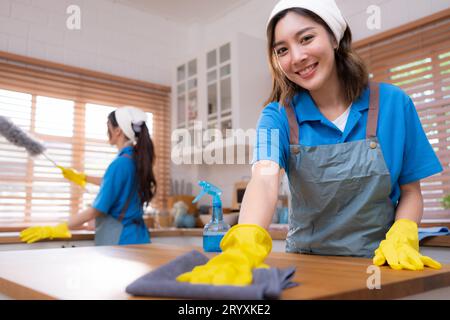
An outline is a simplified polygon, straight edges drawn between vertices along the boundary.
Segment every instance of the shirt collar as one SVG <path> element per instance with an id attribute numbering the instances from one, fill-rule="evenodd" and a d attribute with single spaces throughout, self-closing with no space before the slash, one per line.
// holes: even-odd
<path id="1" fill-rule="evenodd" d="M 354 110 L 361 112 L 365 110 L 369 109 L 369 101 L 370 91 L 368 87 L 364 89 L 363 92 L 359 98 L 353 103 L 352 108 Z"/>
<path id="2" fill-rule="evenodd" d="M 324 117 L 318 108 L 310 95 L 306 90 L 302 90 L 295 96 L 293 100 L 293 104 L 295 108 L 298 121 L 300 123 L 307 121 L 323 121 Z M 357 111 L 361 113 L 369 108 L 369 90 L 370 89 L 366 88 L 358 99 L 352 103 L 351 111 Z"/>
<path id="3" fill-rule="evenodd" d="M 125 147 L 121 149 L 118 155 L 118 156 L 122 156 L 124 154 L 130 154 L 131 156 L 133 149 L 133 147 L 131 146 L 125 146 Z"/>

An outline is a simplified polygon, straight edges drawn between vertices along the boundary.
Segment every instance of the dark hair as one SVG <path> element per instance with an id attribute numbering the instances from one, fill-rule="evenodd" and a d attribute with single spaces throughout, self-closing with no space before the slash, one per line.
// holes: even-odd
<path id="1" fill-rule="evenodd" d="M 145 123 L 143 123 L 140 132 L 135 132 L 138 141 L 134 147 L 133 157 L 136 167 L 136 175 L 138 187 L 138 192 L 141 202 L 141 204 L 147 207 L 156 193 L 157 189 L 157 184 L 153 170 L 153 168 L 156 156 L 155 155 L 153 142 L 149 134 L 148 129 Z M 115 110 L 108 115 L 108 120 L 114 128 L 118 127 L 118 123 L 115 114 Z"/>
<path id="2" fill-rule="evenodd" d="M 268 50 L 269 64 L 272 75 L 272 92 L 265 104 L 266 105 L 272 102 L 279 102 L 285 106 L 289 105 L 298 90 L 305 90 L 288 79 L 280 69 L 274 50 L 275 30 L 277 23 L 291 11 L 311 19 L 325 28 L 332 39 L 336 39 L 329 26 L 316 14 L 311 11 L 300 8 L 291 8 L 281 12 L 274 17 L 269 24 L 267 30 Z M 367 86 L 369 79 L 367 69 L 363 61 L 352 48 L 352 36 L 350 28 L 347 26 L 342 39 L 339 43 L 338 49 L 334 51 L 338 78 L 342 81 L 346 99 L 351 102 L 356 100 L 360 97 Z"/>

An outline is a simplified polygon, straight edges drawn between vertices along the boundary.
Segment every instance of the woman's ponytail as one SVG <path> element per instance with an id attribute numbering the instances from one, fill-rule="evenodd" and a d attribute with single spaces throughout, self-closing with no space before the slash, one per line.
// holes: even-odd
<path id="1" fill-rule="evenodd" d="M 136 175 L 138 182 L 138 193 L 142 204 L 146 206 L 149 204 L 156 193 L 157 189 L 157 183 L 154 175 L 153 168 L 155 161 L 155 155 L 153 142 L 149 134 L 145 121 L 141 126 L 140 132 L 136 132 L 136 144 L 134 147 L 133 157 L 136 165 Z"/>

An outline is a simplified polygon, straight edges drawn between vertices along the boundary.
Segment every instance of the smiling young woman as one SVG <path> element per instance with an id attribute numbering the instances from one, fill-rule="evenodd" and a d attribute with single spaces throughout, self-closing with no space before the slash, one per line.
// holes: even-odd
<path id="1" fill-rule="evenodd" d="M 369 83 L 367 68 L 351 47 L 351 31 L 334 0 L 281 0 L 274 8 L 267 25 L 268 51 L 273 80 L 273 89 L 258 122 L 258 139 L 255 146 L 252 177 L 246 189 L 239 217 L 239 224 L 230 229 L 221 242 L 222 254 L 210 260 L 207 264 L 181 276 L 179 280 L 197 283 L 230 284 L 250 284 L 253 268 L 264 267 L 263 261 L 271 249 L 271 240 L 265 228 L 270 225 L 277 201 L 280 175 L 287 172 L 292 199 L 289 218 L 289 230 L 286 241 L 286 252 L 373 258 L 373 263 L 380 266 L 386 263 L 393 269 L 423 270 L 425 266 L 438 269 L 441 264 L 420 254 L 417 223 L 421 220 L 423 209 L 420 180 L 442 171 L 442 167 L 425 134 L 413 102 L 400 88 L 387 83 Z M 268 152 L 275 147 L 278 152 Z"/>
<path id="2" fill-rule="evenodd" d="M 273 89 L 265 105 L 275 101 L 281 101 L 287 106 L 295 94 L 302 90 L 310 91 L 313 96 L 321 97 L 320 90 L 329 90 L 333 84 L 339 84 L 339 88 L 334 88 L 335 93 L 346 106 L 360 96 L 368 84 L 368 73 L 365 65 L 362 60 L 352 48 L 352 36 L 350 28 L 346 28 L 340 41 L 336 41 L 336 36 L 323 19 L 313 12 L 307 9 L 295 7 L 279 13 L 271 19 L 267 29 L 268 53 L 273 82 Z M 301 25 L 306 26 L 299 30 L 295 27 Z"/>

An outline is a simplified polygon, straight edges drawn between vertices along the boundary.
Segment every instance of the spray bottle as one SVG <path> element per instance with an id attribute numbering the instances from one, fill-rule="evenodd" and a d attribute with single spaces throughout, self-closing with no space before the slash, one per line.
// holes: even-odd
<path id="1" fill-rule="evenodd" d="M 221 197 L 222 191 L 217 187 L 208 182 L 204 181 L 199 181 L 199 185 L 202 189 L 201 193 L 193 200 L 193 204 L 200 200 L 203 195 L 208 194 L 213 197 L 212 206 L 212 218 L 210 222 L 205 225 L 203 233 L 203 248 L 205 252 L 221 252 L 220 243 L 223 237 L 230 228 L 230 225 L 224 222 L 223 217 Z"/>

